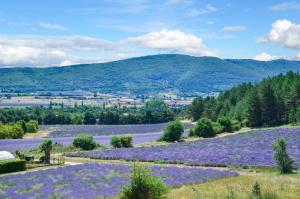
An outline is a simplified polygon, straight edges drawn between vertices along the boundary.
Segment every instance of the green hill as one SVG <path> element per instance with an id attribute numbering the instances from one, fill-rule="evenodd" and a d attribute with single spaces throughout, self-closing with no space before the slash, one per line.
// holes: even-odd
<path id="1" fill-rule="evenodd" d="M 73 90 L 78 89 L 111 93 L 129 92 L 133 94 L 154 94 L 166 92 L 175 92 L 181 94 L 189 94 L 217 92 L 222 91 L 240 83 L 249 81 L 256 82 L 268 76 L 272 76 L 289 71 L 299 71 L 300 67 L 300 62 L 295 61 L 279 60 L 264 62 L 252 60 L 244 60 L 222 59 L 211 57 L 196 57 L 184 55 L 172 54 L 164 54 L 134 58 L 106 63 L 92 64 L 86 64 L 62 67 L 38 68 L 4 68 L 0 69 L 0 89 L 5 90 L 21 91 L 64 90 Z"/>

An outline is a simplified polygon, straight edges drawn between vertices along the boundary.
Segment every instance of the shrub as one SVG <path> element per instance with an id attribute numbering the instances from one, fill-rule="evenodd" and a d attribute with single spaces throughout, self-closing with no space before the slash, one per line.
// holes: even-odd
<path id="1" fill-rule="evenodd" d="M 232 123 L 232 129 L 233 131 L 237 131 L 241 129 L 241 123 L 237 120 L 233 120 L 231 121 Z"/>
<path id="2" fill-rule="evenodd" d="M 9 138 L 18 139 L 18 138 L 22 138 L 24 134 L 24 132 L 22 128 L 19 124 L 15 124 L 11 125 L 8 125 L 9 135 L 10 135 Z"/>
<path id="3" fill-rule="evenodd" d="M 294 166 L 293 168 L 294 160 L 288 155 L 287 148 L 286 150 L 287 145 L 284 139 L 280 138 L 273 144 L 273 148 L 275 151 L 274 157 L 275 157 L 277 164 L 278 169 L 279 169 L 281 174 L 285 174 L 292 173 Z"/>
<path id="4" fill-rule="evenodd" d="M 129 148 L 133 146 L 132 143 L 132 136 L 128 135 L 124 136 L 121 136 L 120 139 L 122 147 L 127 148 Z"/>
<path id="5" fill-rule="evenodd" d="M 26 161 L 24 160 L 10 160 L 8 161 L 4 161 L 0 162 L 0 174 L 12 172 L 21 171 L 26 170 Z"/>
<path id="6" fill-rule="evenodd" d="M 196 135 L 195 134 L 194 128 L 191 128 L 189 131 L 188 137 L 189 136 L 191 137 Z"/>
<path id="7" fill-rule="evenodd" d="M 223 131 L 224 127 L 217 122 L 212 122 L 213 129 L 216 134 L 218 134 L 224 132 L 224 129 Z"/>
<path id="8" fill-rule="evenodd" d="M 194 132 L 196 136 L 201 137 L 213 137 L 215 136 L 215 132 L 213 128 L 212 121 L 210 119 L 206 118 L 201 118 L 197 123 L 194 129 Z"/>
<path id="9" fill-rule="evenodd" d="M 7 125 L 1 125 L 0 123 L 0 139 L 5 139 L 10 138 L 10 136 Z"/>
<path id="10" fill-rule="evenodd" d="M 121 140 L 120 137 L 116 136 L 113 136 L 111 139 L 111 145 L 115 148 L 121 148 L 122 146 Z"/>
<path id="11" fill-rule="evenodd" d="M 122 190 L 120 199 L 161 199 L 166 198 L 166 194 L 168 190 L 167 187 L 159 177 L 157 177 L 151 176 L 149 168 L 145 168 L 138 165 L 134 165 L 133 173 L 130 185 Z"/>
<path id="12" fill-rule="evenodd" d="M 30 120 L 30 121 L 26 123 L 26 132 L 29 133 L 34 133 L 38 132 L 39 128 L 38 122 L 34 120 Z"/>
<path id="13" fill-rule="evenodd" d="M 97 146 L 96 142 L 93 139 L 92 135 L 86 134 L 81 134 L 77 136 L 76 136 L 73 141 L 73 145 L 78 148 L 80 148 L 84 150 L 91 150 L 96 148 Z"/>
<path id="14" fill-rule="evenodd" d="M 111 140 L 111 145 L 115 148 L 120 148 L 125 147 L 123 148 L 128 148 L 133 146 L 132 143 L 132 136 L 128 135 L 124 136 L 120 136 L 122 137 L 117 136 L 113 136 Z"/>
<path id="15" fill-rule="evenodd" d="M 252 197 L 250 198 L 257 199 L 261 199 L 262 195 L 261 196 L 261 191 L 260 186 L 258 182 L 255 182 L 252 188 L 252 192 L 251 195 Z"/>
<path id="16" fill-rule="evenodd" d="M 230 118 L 224 116 L 218 119 L 218 123 L 223 127 L 223 131 L 226 132 L 232 132 L 233 130 L 232 126 L 232 122 Z"/>
<path id="17" fill-rule="evenodd" d="M 27 126 L 25 121 L 23 120 L 21 120 L 18 122 L 23 130 L 24 133 L 27 133 Z"/>
<path id="18" fill-rule="evenodd" d="M 165 127 L 164 131 L 164 135 L 162 136 L 161 140 L 168 142 L 172 142 L 179 141 L 181 138 L 182 134 L 184 130 L 183 126 L 182 125 L 179 121 L 176 121 L 169 124 L 169 125 Z"/>

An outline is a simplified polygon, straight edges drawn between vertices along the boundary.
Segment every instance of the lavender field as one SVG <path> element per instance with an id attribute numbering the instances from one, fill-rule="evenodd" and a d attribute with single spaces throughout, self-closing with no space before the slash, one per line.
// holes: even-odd
<path id="1" fill-rule="evenodd" d="M 47 136 L 52 138 L 57 137 L 73 137 L 79 134 L 86 133 L 92 134 L 94 136 L 112 135 L 119 134 L 138 134 L 142 133 L 159 132 L 163 131 L 163 130 L 167 124 L 168 123 L 161 123 L 157 124 L 152 124 L 130 125 L 41 125 L 39 129 L 52 132 Z"/>
<path id="2" fill-rule="evenodd" d="M 0 150 L 9 151 L 13 153 L 15 153 L 17 150 L 26 151 L 33 149 L 37 147 L 42 143 L 45 138 L 35 138 L 33 139 L 4 139 L 0 140 Z M 132 134 L 133 140 L 133 144 L 141 144 L 149 142 L 156 141 L 162 134 L 162 132 L 154 132 L 152 133 L 151 133 Z M 108 136 L 93 136 L 94 140 L 103 146 L 109 147 L 112 135 Z M 54 143 L 58 143 L 67 146 L 72 144 L 74 137 L 57 137 L 53 138 L 50 139 L 52 139 Z M 185 130 L 184 135 L 188 135 L 188 130 Z"/>
<path id="3" fill-rule="evenodd" d="M 118 195 L 122 187 L 128 185 L 130 182 L 130 174 L 132 170 L 132 166 L 121 164 L 107 164 L 87 163 L 85 164 L 77 165 L 30 172 L 23 174 L 14 174 L 2 176 L 0 178 L 0 198 L 28 199 L 31 198 L 46 198 L 55 197 L 73 199 L 71 198 L 81 199 L 85 199 Z M 164 166 L 151 166 L 151 174 L 155 176 L 160 176 L 169 187 L 173 187 L 180 186 L 184 184 L 199 183 L 210 179 L 214 179 L 237 176 L 236 172 L 225 170 L 218 170 L 186 167 Z"/>
<path id="4" fill-rule="evenodd" d="M 276 141 L 279 138 L 284 138 L 288 144 L 288 151 L 294 159 L 299 169 L 300 167 L 300 128 L 276 128 L 278 129 L 258 130 L 247 132 L 221 138 L 212 138 L 200 140 L 192 142 L 182 143 L 149 147 L 127 148 L 113 150 L 99 151 L 68 153 L 65 155 L 70 156 L 88 157 L 98 159 L 118 159 L 129 160 L 152 161 L 161 161 L 171 163 L 181 163 L 191 165 L 229 166 L 236 166 L 251 165 L 271 167 L 275 166 L 273 155 L 272 143 Z"/>

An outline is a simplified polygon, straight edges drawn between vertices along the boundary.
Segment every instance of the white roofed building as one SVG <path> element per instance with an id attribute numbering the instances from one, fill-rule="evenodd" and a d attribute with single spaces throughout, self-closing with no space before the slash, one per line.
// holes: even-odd
<path id="1" fill-rule="evenodd" d="M 12 160 L 16 158 L 9 152 L 7 151 L 0 151 L 0 162 L 3 161 Z"/>

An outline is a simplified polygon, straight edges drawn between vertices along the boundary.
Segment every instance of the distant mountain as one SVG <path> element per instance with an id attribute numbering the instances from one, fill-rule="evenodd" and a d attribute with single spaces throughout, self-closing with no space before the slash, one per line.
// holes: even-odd
<path id="1" fill-rule="evenodd" d="M 59 91 L 78 90 L 99 91 L 105 93 L 118 93 L 129 92 L 133 94 L 155 94 L 169 92 L 174 92 L 182 95 L 184 94 L 193 95 L 203 93 L 219 92 L 243 82 L 256 82 L 268 76 L 272 76 L 289 71 L 300 71 L 300 62 L 296 61 L 278 60 L 266 62 L 243 59 L 221 59 L 213 57 L 197 57 L 175 54 L 164 54 L 134 58 L 106 63 L 77 65 L 62 67 L 38 68 L 4 68 L 0 69 L 0 89 L 4 90 L 25 91 L 43 91 L 52 90 Z"/>

